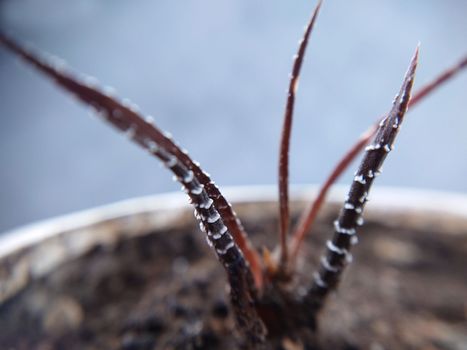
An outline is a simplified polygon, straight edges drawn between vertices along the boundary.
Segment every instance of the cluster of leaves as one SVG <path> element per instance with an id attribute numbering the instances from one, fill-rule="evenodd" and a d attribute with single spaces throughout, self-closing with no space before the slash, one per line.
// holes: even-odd
<path id="1" fill-rule="evenodd" d="M 452 77 L 467 65 L 466 57 L 411 96 L 418 59 L 418 46 L 411 61 L 399 92 L 396 97 L 389 112 L 372 125 L 343 156 L 326 180 L 315 199 L 303 213 L 295 230 L 290 231 L 288 176 L 289 152 L 295 97 L 301 68 L 310 36 L 321 6 L 320 1 L 312 14 L 295 57 L 288 90 L 279 157 L 279 244 L 277 254 L 272 255 L 267 252 L 261 256 L 251 243 L 248 236 L 232 208 L 206 172 L 166 133 L 159 129 L 152 118 L 146 117 L 132 104 L 118 99 L 85 78 L 81 78 L 53 59 L 39 54 L 20 45 L 10 38 L 0 33 L 0 43 L 53 80 L 84 103 L 93 107 L 100 117 L 160 160 L 174 174 L 177 181 L 181 183 L 193 206 L 201 228 L 224 268 L 230 285 L 230 296 L 239 329 L 244 335 L 247 345 L 253 348 L 260 346 L 275 327 L 275 320 L 268 311 L 272 309 L 286 319 L 291 328 L 302 328 L 315 329 L 317 315 L 329 293 L 337 287 L 341 274 L 351 259 L 350 249 L 357 241 L 357 227 L 363 223 L 362 213 L 375 177 L 380 173 L 381 166 L 392 147 L 407 109 L 415 105 L 431 92 Z M 309 232 L 331 186 L 349 165 L 364 149 L 364 154 L 350 188 L 349 194 L 335 223 L 334 236 L 328 242 L 318 270 L 314 275 L 304 294 L 299 295 L 283 287 L 296 273 L 296 262 L 306 236 Z M 280 332 L 288 331 L 283 326 Z"/>

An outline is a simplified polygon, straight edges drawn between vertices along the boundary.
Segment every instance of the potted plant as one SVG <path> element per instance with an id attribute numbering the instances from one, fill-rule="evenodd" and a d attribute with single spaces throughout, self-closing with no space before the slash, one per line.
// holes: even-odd
<path id="1" fill-rule="evenodd" d="M 408 107 L 412 106 L 467 65 L 466 57 L 411 97 L 418 60 L 417 48 L 391 109 L 371 127 L 345 155 L 292 230 L 288 182 L 288 157 L 294 104 L 300 71 L 309 39 L 321 6 L 319 2 L 307 26 L 294 62 L 288 90 L 279 158 L 279 243 L 276 250 L 270 246 L 271 215 L 266 223 L 260 221 L 262 208 L 253 210 L 255 219 L 247 223 L 259 232 L 253 238 L 249 235 L 228 202 L 206 172 L 166 133 L 157 128 L 153 119 L 145 117 L 130 103 L 119 100 L 93 84 L 79 79 L 68 70 L 23 47 L 5 35 L 0 35 L 0 42 L 87 105 L 93 106 L 100 117 L 157 158 L 172 172 L 189 197 L 201 230 L 224 270 L 219 268 L 192 234 L 184 220 L 158 234 L 147 234 L 151 225 L 144 230 L 127 227 L 123 223 L 141 215 L 141 209 L 134 216 L 118 215 L 97 222 L 107 227 L 101 234 L 94 224 L 86 236 L 80 228 L 57 231 L 43 244 L 22 246 L 18 253 L 10 249 L 4 259 L 3 266 L 8 277 L 2 286 L 4 318 L 11 316 L 10 325 L 30 325 L 30 337 L 21 338 L 13 326 L 4 326 L 8 331 L 2 336 L 6 346 L 29 347 L 38 343 L 43 347 L 107 348 L 120 346 L 126 349 L 185 348 L 342 348 L 422 347 L 438 343 L 455 349 L 466 339 L 458 329 L 459 313 L 449 311 L 449 304 L 439 306 L 457 323 L 453 328 L 430 318 L 421 320 L 407 317 L 411 310 L 419 310 L 421 304 L 412 299 L 405 305 L 400 299 L 408 296 L 399 290 L 412 281 L 410 273 L 403 277 L 403 286 L 395 282 L 394 268 L 405 264 L 423 279 L 434 275 L 433 271 L 423 274 L 422 262 L 416 258 L 420 251 L 430 251 L 438 267 L 443 262 L 429 246 L 441 244 L 434 238 L 440 231 L 427 230 L 423 242 L 430 242 L 426 248 L 417 237 L 417 228 L 411 228 L 399 236 L 381 219 L 366 236 L 369 245 L 361 250 L 364 263 L 356 267 L 365 274 L 352 280 L 340 303 L 329 299 L 338 286 L 343 272 L 352 260 L 351 249 L 358 241 L 357 228 L 363 224 L 362 214 L 373 182 L 393 145 Z M 339 215 L 333 223 L 333 237 L 326 240 L 317 233 L 305 242 L 330 187 L 348 165 L 364 149 L 363 157 L 339 214 L 329 208 L 331 215 Z M 445 279 L 453 288 L 436 295 L 426 293 L 425 298 L 435 303 L 460 294 L 465 290 L 455 271 Z M 465 234 L 450 242 L 449 253 L 457 264 L 461 260 Z M 9 298 L 23 288 L 31 271 L 42 278 L 14 298 Z M 226 278 L 230 305 L 221 300 Z M 442 332 L 449 327 L 450 336 L 433 336 L 430 332 Z M 45 341 L 40 337 L 42 328 L 51 334 Z M 157 218 L 171 214 L 169 210 L 154 214 Z M 324 215 L 322 226 L 328 225 L 333 221 Z M 303 251 L 313 254 L 314 258 L 304 259 Z M 390 268 L 376 265 L 380 261 L 386 261 Z M 114 244 L 100 244 L 98 238 Z M 172 270 L 165 268 L 173 260 Z M 390 328 L 395 321 L 401 326 Z M 462 226 L 457 226 L 456 232 L 462 232 Z M 431 222 L 425 213 L 424 222 Z M 375 269 L 365 268 L 365 262 Z M 132 239 L 121 239 L 128 234 Z M 403 216 L 404 209 L 396 214 Z"/>

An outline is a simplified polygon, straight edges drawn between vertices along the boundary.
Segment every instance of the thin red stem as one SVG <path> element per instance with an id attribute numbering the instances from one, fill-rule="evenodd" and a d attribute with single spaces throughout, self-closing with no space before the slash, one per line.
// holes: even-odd
<path id="1" fill-rule="evenodd" d="M 437 77 L 431 82 L 423 86 L 412 98 L 409 103 L 409 108 L 415 105 L 432 92 L 437 88 L 450 79 L 458 73 L 464 68 L 467 67 L 467 56 L 464 56 L 458 63 L 447 69 Z"/>
<path id="2" fill-rule="evenodd" d="M 309 231 L 325 199 L 330 188 L 338 178 L 348 167 L 355 158 L 363 149 L 377 130 L 380 121 L 377 122 L 363 133 L 356 142 L 337 164 L 323 185 L 320 189 L 316 198 L 310 206 L 308 210 L 305 210 L 298 223 L 296 230 L 295 230 L 291 244 L 291 263 L 294 264 L 298 255 L 299 250 L 306 235 Z"/>
<path id="3" fill-rule="evenodd" d="M 294 58 L 294 62 L 289 84 L 283 125 L 280 145 L 279 164 L 279 194 L 280 226 L 279 232 L 280 236 L 280 266 L 284 267 L 287 265 L 288 255 L 287 237 L 289 229 L 289 158 L 290 140 L 292 125 L 295 97 L 298 87 L 299 77 L 308 41 L 318 14 L 322 2 L 319 1 L 313 12 L 310 20 L 306 28 L 297 53 Z"/>

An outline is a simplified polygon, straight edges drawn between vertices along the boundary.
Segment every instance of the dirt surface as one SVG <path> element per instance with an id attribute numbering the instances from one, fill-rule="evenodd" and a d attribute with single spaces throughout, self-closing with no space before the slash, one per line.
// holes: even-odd
<path id="1" fill-rule="evenodd" d="M 226 281 L 223 270 L 194 224 L 191 229 L 151 234 L 120 242 L 112 247 L 97 247 L 80 259 L 67 263 L 49 276 L 35 283 L 0 308 L 0 349 L 122 349 L 129 350 L 162 349 L 240 349 L 232 313 L 228 304 Z M 272 336 L 266 349 L 298 350 L 303 349 L 369 349 L 373 350 L 392 349 L 467 349 L 467 231 L 456 234 L 410 231 L 369 222 L 360 230 L 360 242 L 354 249 L 354 261 L 349 267 L 337 293 L 330 298 L 319 319 L 319 338 L 314 342 L 286 337 L 279 339 Z M 301 279 L 305 282 L 309 280 L 323 248 L 324 240 L 331 235 L 331 217 L 318 224 L 307 244 L 305 257 L 301 261 Z M 277 221 L 245 223 L 256 245 L 271 247 L 271 242 L 277 242 Z"/>

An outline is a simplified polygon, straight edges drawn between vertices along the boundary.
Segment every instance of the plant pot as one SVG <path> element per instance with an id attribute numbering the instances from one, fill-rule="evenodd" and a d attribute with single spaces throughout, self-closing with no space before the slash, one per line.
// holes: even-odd
<path id="1" fill-rule="evenodd" d="M 0 238 L 0 348 L 29 349 L 110 349 L 122 347 L 128 349 L 229 349 L 239 347 L 233 319 L 227 304 L 224 272 L 198 230 L 184 194 L 178 193 L 133 199 L 42 222 L 6 234 Z M 359 232 L 360 242 L 354 249 L 354 261 L 347 270 L 336 294 L 331 296 L 319 320 L 318 339 L 313 345 L 316 349 L 467 349 L 467 293 L 467 197 L 462 195 L 399 189 L 375 189 L 365 215 L 366 223 Z M 277 189 L 270 187 L 240 187 L 225 190 L 256 246 L 273 248 L 277 241 Z M 300 265 L 300 279 L 309 280 L 332 229 L 332 223 L 345 197 L 345 189 L 335 187 L 306 243 Z M 314 187 L 300 187 L 293 190 L 292 212 L 296 214 L 317 193 Z M 268 348 L 303 349 L 302 340 L 286 337 L 272 340 Z"/>

